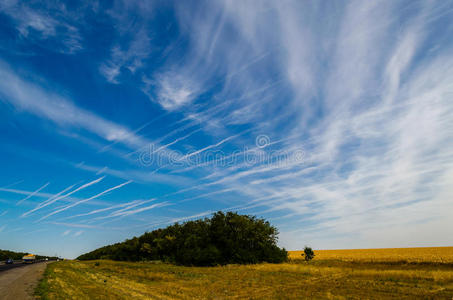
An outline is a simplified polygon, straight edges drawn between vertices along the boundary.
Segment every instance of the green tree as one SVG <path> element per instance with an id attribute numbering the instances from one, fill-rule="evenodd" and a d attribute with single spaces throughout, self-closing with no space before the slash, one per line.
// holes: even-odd
<path id="1" fill-rule="evenodd" d="M 107 259 L 133 261 L 148 260 L 161 260 L 183 265 L 191 265 L 204 266 L 221 265 L 234 263 L 243 264 L 266 262 L 278 263 L 287 260 L 287 251 L 278 247 L 277 242 L 278 230 L 269 223 L 263 219 L 259 219 L 253 216 L 241 215 L 231 212 L 226 213 L 217 212 L 212 217 L 193 221 L 189 221 L 182 224 L 177 223 L 162 229 L 155 230 L 114 245 L 106 246 L 80 256 L 77 258 L 82 260 L 93 259 Z"/>
<path id="2" fill-rule="evenodd" d="M 305 246 L 303 255 L 305 260 L 308 261 L 312 260 L 313 259 L 315 255 L 314 252 L 311 247 Z"/>

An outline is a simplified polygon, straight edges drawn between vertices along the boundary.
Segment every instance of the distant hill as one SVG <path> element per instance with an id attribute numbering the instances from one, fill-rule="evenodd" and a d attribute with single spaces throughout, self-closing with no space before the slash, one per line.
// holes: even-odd
<path id="1" fill-rule="evenodd" d="M 163 229 L 158 229 L 119 243 L 103 247 L 77 257 L 81 260 L 106 259 L 125 261 L 160 260 L 183 265 L 196 265 L 205 266 L 231 264 L 235 263 L 242 264 L 265 262 L 279 263 L 287 260 L 287 251 L 278 247 L 277 242 L 278 230 L 265 220 L 250 216 L 229 212 L 225 214 L 217 211 L 212 217 L 169 226 Z"/>

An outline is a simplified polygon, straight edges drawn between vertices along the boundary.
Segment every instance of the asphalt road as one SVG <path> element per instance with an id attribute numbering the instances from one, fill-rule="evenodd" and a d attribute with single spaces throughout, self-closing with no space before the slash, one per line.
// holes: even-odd
<path id="1" fill-rule="evenodd" d="M 11 269 L 0 272 L 0 300 L 32 300 L 36 298 L 33 295 L 37 284 L 47 266 L 47 262 L 42 263 L 40 262 L 25 265 L 17 264 Z M 23 267 L 17 267 L 19 266 L 25 266 Z"/>
<path id="2" fill-rule="evenodd" d="M 17 262 L 14 262 L 14 264 L 0 264 L 0 272 L 8 270 L 13 268 L 29 266 L 30 265 L 34 265 L 32 264 L 26 264 L 21 261 Z M 43 262 L 44 261 L 37 261 L 39 262 L 35 262 L 34 264 Z"/>

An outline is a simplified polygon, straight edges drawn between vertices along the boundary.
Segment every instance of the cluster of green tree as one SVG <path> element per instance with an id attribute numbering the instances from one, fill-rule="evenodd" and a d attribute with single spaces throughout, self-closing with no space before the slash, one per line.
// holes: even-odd
<path id="1" fill-rule="evenodd" d="M 1 250 L 0 248 L 0 260 L 2 261 L 10 258 L 14 260 L 21 260 L 23 256 L 24 256 L 30 253 L 18 252 L 17 252 L 6 250 Z M 51 257 L 39 255 L 36 255 L 36 259 L 38 259 L 38 260 L 47 258 L 52 259 L 57 259 L 57 257 Z"/>
<path id="2" fill-rule="evenodd" d="M 189 221 L 181 224 L 177 223 L 162 229 L 158 229 L 119 243 L 103 247 L 77 257 L 81 260 L 104 259 L 127 261 L 160 260 L 183 265 L 208 266 L 230 264 L 246 264 L 264 262 L 279 263 L 287 260 L 287 251 L 277 246 L 278 230 L 263 219 L 259 219 L 253 216 L 241 215 L 231 212 L 225 213 L 217 212 L 212 217 L 193 221 Z"/>
<path id="3" fill-rule="evenodd" d="M 22 259 L 23 256 L 28 254 L 29 253 L 15 252 L 7 250 L 0 250 L 0 260 L 2 260 L 2 261 L 10 258 L 14 260 L 17 260 Z"/>

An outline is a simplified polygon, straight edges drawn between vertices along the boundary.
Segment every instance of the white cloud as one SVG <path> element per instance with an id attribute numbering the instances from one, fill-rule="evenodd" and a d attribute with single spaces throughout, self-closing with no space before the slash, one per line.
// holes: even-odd
<path id="1" fill-rule="evenodd" d="M 146 143 L 139 137 L 130 133 L 127 129 L 121 126 L 97 116 L 76 106 L 68 100 L 54 93 L 45 91 L 32 83 L 21 79 L 5 64 L 0 62 L 0 73 L 3 79 L 0 85 L 0 92 L 3 101 L 7 101 L 16 106 L 17 109 L 26 111 L 48 119 L 64 126 L 70 126 L 81 127 L 92 132 L 97 134 L 107 140 L 111 141 L 116 140 L 120 140 L 124 143 L 134 146 L 144 145 Z"/>
<path id="2" fill-rule="evenodd" d="M 453 208 L 448 196 L 451 191 L 446 178 L 451 178 L 453 155 L 453 108 L 451 98 L 453 90 L 453 61 L 449 49 L 437 50 L 436 55 L 424 55 L 425 41 L 436 37 L 427 37 L 426 22 L 437 18 L 440 11 L 431 9 L 428 4 L 421 4 L 419 15 L 402 24 L 398 22 L 398 3 L 386 3 L 350 2 L 344 11 L 340 11 L 326 24 L 318 24 L 318 20 L 308 18 L 312 12 L 315 16 L 327 7 L 310 4 L 301 11 L 293 8 L 299 4 L 290 1 L 277 7 L 267 2 L 268 10 L 228 7 L 227 15 L 217 18 L 216 11 L 210 13 L 222 22 L 207 18 L 194 21 L 181 17 L 193 33 L 194 45 L 193 53 L 207 58 L 225 53 L 218 46 L 236 57 L 222 57 L 223 63 L 237 69 L 240 65 L 240 54 L 245 48 L 252 54 L 263 53 L 263 48 L 281 39 L 280 61 L 287 69 L 285 81 L 293 87 L 296 94 L 287 101 L 279 97 L 272 97 L 273 102 L 288 105 L 292 111 L 287 121 L 305 139 L 287 141 L 281 149 L 289 151 L 300 147 L 309 154 L 311 160 L 303 164 L 280 166 L 239 164 L 227 169 L 209 168 L 209 164 L 202 164 L 211 175 L 200 180 L 200 184 L 180 192 L 192 191 L 221 184 L 239 191 L 267 207 L 267 213 L 278 211 L 289 220 L 303 220 L 311 224 L 296 233 L 310 237 L 323 232 L 325 237 L 316 240 L 330 246 L 327 238 L 351 234 L 362 235 L 362 245 L 378 236 L 380 240 L 373 243 L 377 246 L 386 244 L 385 233 L 396 241 L 397 232 L 392 236 L 392 229 L 418 225 L 424 231 L 437 226 L 452 228 L 448 212 Z M 263 74 L 252 68 L 239 75 L 234 86 L 227 82 L 220 96 L 230 93 L 239 93 L 261 82 Z M 230 39 L 222 35 L 222 28 L 234 26 L 241 36 L 249 37 L 249 43 L 239 42 L 232 44 Z M 270 32 L 267 21 L 275 11 L 279 25 L 277 33 L 261 36 L 262 30 Z M 258 109 L 249 111 L 266 121 L 275 115 L 274 111 L 267 112 Z M 294 226 L 280 220 L 281 231 L 289 233 Z M 203 75 L 213 74 L 211 68 L 201 66 Z M 274 134 L 280 136 L 287 133 L 277 127 Z M 260 104 L 261 97 L 252 97 L 250 102 Z M 408 239 L 400 244 L 412 244 L 417 239 Z M 213 176 L 221 179 L 208 182 Z M 292 123 L 293 116 L 299 123 Z M 425 220 L 428 216 L 437 220 Z M 378 230 L 383 234 L 374 236 Z M 274 125 L 280 124 L 272 119 Z"/>
<path id="3" fill-rule="evenodd" d="M 3 79 L 0 83 L 0 91 L 1 101 L 5 101 L 11 103 L 20 111 L 25 111 L 54 122 L 63 127 L 81 128 L 95 134 L 108 141 L 121 143 L 132 149 L 137 149 L 154 143 L 136 134 L 129 129 L 76 106 L 68 99 L 50 91 L 46 91 L 33 83 L 22 79 L 7 65 L 0 61 L 0 75 Z M 177 155 L 169 149 L 161 151 L 160 155 L 164 156 L 169 155 Z"/>
<path id="4" fill-rule="evenodd" d="M 301 149 L 309 156 L 305 161 L 286 164 L 267 162 L 251 164 L 241 157 L 254 148 L 241 148 L 233 166 L 223 166 L 216 163 L 203 162 L 174 172 L 191 172 L 198 182 L 186 188 L 166 194 L 160 198 L 184 194 L 186 201 L 234 191 L 229 199 L 237 210 L 273 217 L 282 234 L 282 242 L 294 249 L 309 243 L 315 247 L 368 246 L 400 246 L 421 245 L 422 239 L 439 244 L 441 240 L 451 243 L 451 219 L 448 214 L 452 210 L 453 138 L 453 61 L 450 45 L 428 25 L 443 14 L 442 7 L 431 7 L 429 3 L 413 3 L 410 16 L 402 18 L 399 14 L 404 3 L 351 1 L 341 8 L 331 3 L 275 2 L 233 2 L 207 2 L 204 8 L 193 13 L 184 1 L 175 4 L 181 37 L 188 45 L 187 51 L 178 51 L 177 45 L 170 45 L 163 66 L 151 73 L 144 72 L 149 48 L 142 46 L 150 41 L 142 38 L 143 44 L 134 45 L 134 39 L 125 47 L 114 46 L 109 60 L 104 62 L 101 70 L 109 81 L 118 82 L 123 71 L 143 72 L 143 92 L 169 112 L 183 112 L 185 117 L 172 125 L 184 124 L 161 137 L 161 141 L 175 134 L 172 141 L 152 149 L 164 150 L 202 130 L 215 136 L 216 144 L 207 143 L 178 157 L 178 161 L 221 146 L 230 149 L 249 142 L 249 135 L 238 137 L 235 125 L 249 127 L 252 133 L 261 132 L 277 139 L 255 156 L 278 150 L 291 154 Z M 80 127 L 114 143 L 120 142 L 134 149 L 143 149 L 149 141 L 124 127 L 76 107 L 66 99 L 38 88 L 2 65 L 0 91 L 4 99 L 16 107 L 48 119 L 62 126 Z M 107 174 L 128 180 L 177 184 L 185 179 L 156 173 L 167 168 L 169 164 L 150 172 L 135 169 L 121 170 L 81 164 L 77 168 Z M 118 208 L 106 216 L 95 218 L 121 217 L 157 208 L 156 204 L 142 206 L 145 202 L 131 202 L 91 211 L 73 217 L 95 214 Z M 205 105 L 194 105 L 205 91 L 213 92 Z M 165 218 L 169 222 L 155 221 L 153 227 L 185 218 Z M 212 212 L 208 211 L 187 218 L 200 217 Z M 438 42 L 434 52 L 425 50 Z M 69 205 L 54 211 L 59 212 L 74 206 Z M 415 237 L 418 228 L 423 237 Z M 190 132 L 184 131 L 194 126 L 198 127 Z"/>
<path id="5" fill-rule="evenodd" d="M 143 61 L 148 57 L 151 52 L 151 42 L 145 28 L 141 28 L 138 32 L 134 34 L 127 48 L 125 49 L 119 45 L 115 45 L 111 50 L 111 55 L 108 60 L 101 64 L 99 70 L 104 77 L 111 83 L 115 84 L 119 84 L 118 78 L 124 69 L 130 70 L 128 72 L 134 73 L 143 66 Z"/>
<path id="6" fill-rule="evenodd" d="M 199 92 L 198 83 L 192 81 L 189 77 L 182 74 L 178 71 L 168 71 L 159 75 L 153 80 L 147 79 L 146 77 L 143 79 L 145 84 L 143 91 L 149 96 L 151 100 L 155 101 L 161 105 L 165 110 L 174 111 L 191 102 L 198 96 Z M 153 96 L 152 89 L 154 88 L 156 96 Z"/>
<path id="7" fill-rule="evenodd" d="M 45 10 L 34 8 L 28 2 L 14 1 L 1 1 L 0 6 L 1 12 L 9 16 L 14 22 L 18 31 L 23 38 L 40 41 L 53 40 L 58 46 L 57 48 L 48 46 L 49 50 L 71 54 L 79 51 L 83 49 L 82 42 L 82 38 L 77 27 L 74 26 L 70 16 L 63 5 L 54 2 L 55 8 L 61 13 L 57 14 L 52 14 Z"/>

